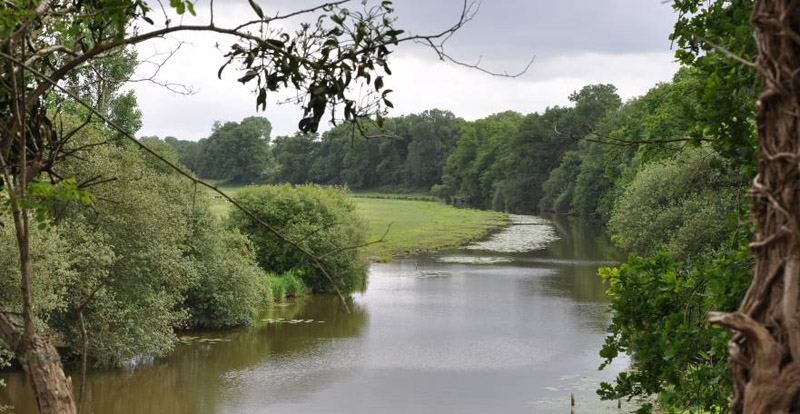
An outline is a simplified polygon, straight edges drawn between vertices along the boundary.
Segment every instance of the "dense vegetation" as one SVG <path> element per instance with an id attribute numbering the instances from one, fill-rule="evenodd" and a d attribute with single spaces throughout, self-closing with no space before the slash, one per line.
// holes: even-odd
<path id="1" fill-rule="evenodd" d="M 345 189 L 312 185 L 298 186 L 282 185 L 278 186 L 259 186 L 247 187 L 237 192 L 237 198 L 245 208 L 262 220 L 283 230 L 283 234 L 324 262 L 327 275 L 306 255 L 254 221 L 240 210 L 234 208 L 228 219 L 230 225 L 248 236 L 256 247 L 256 258 L 262 267 L 278 273 L 292 272 L 291 276 L 298 278 L 315 293 L 332 293 L 335 286 L 345 294 L 366 288 L 367 263 L 356 248 L 366 243 L 366 225 L 363 220 L 355 211 L 355 204 Z"/>
<path id="2" fill-rule="evenodd" d="M 590 85 L 571 95 L 572 107 L 555 107 L 529 115 L 507 112 L 468 122 L 440 110 L 386 120 L 383 136 L 357 140 L 347 127 L 337 127 L 319 136 L 302 134 L 277 138 L 270 147 L 274 163 L 261 179 L 270 182 L 341 184 L 357 190 L 425 191 L 452 204 L 513 212 L 557 212 L 597 218 L 605 222 L 614 242 L 631 255 L 625 264 L 599 272 L 608 281 L 614 314 L 608 338 L 600 354 L 609 361 L 622 354 L 632 355 L 634 367 L 600 389 L 601 396 L 611 399 L 656 396 L 659 405 L 667 411 L 724 410 L 732 385 L 728 372 L 727 331 L 707 324 L 708 312 L 735 310 L 749 282 L 753 259 L 746 246 L 753 236 L 743 192 L 754 173 L 753 75 L 691 35 L 702 28 L 746 58 L 753 53 L 747 21 L 749 4 L 716 2 L 702 8 L 697 2 L 676 2 L 675 7 L 697 15 L 679 20 L 674 37 L 679 47 L 677 54 L 685 65 L 670 82 L 659 84 L 644 95 L 622 103 L 613 85 Z M 652 403 L 645 403 L 641 411 L 652 409 Z"/>
<path id="3" fill-rule="evenodd" d="M 571 95 L 572 107 L 554 107 L 528 116 L 508 111 L 470 122 L 438 110 L 386 120 L 384 135 L 362 140 L 342 125 L 318 136 L 305 134 L 277 138 L 268 148 L 272 162 L 259 179 L 269 182 L 339 184 L 352 188 L 391 191 L 428 191 L 431 195 L 456 205 L 515 212 L 558 212 L 599 219 L 605 222 L 614 242 L 632 256 L 622 266 L 600 272 L 609 283 L 614 313 L 610 334 L 601 354 L 609 361 L 622 353 L 634 356 L 635 368 L 619 376 L 614 384 L 603 384 L 600 395 L 612 399 L 657 395 L 664 409 L 721 409 L 732 387 L 727 372 L 726 332 L 705 322 L 709 311 L 734 311 L 747 286 L 752 259 L 745 245 L 752 238 L 743 191 L 753 175 L 750 122 L 726 121 L 722 117 L 753 116 L 747 100 L 738 95 L 753 92 L 737 82 L 723 103 L 733 108 L 727 113 L 708 110 L 710 89 L 721 87 L 714 82 L 725 67 L 714 53 L 689 59 L 687 63 L 670 82 L 657 85 L 646 94 L 622 103 L 613 85 L 590 85 Z"/>
<path id="4" fill-rule="evenodd" d="M 332 285 L 316 264 L 238 211 L 223 223 L 211 212 L 209 195 L 179 181 L 178 175 L 125 139 L 141 125 L 133 94 L 118 91 L 134 66 L 135 56 L 108 45 L 123 44 L 129 18 L 149 19 L 144 2 L 123 2 L 116 15 L 99 3 L 90 5 L 64 29 L 62 14 L 77 11 L 50 7 L 35 13 L 16 1 L 3 8 L 3 37 L 20 30 L 8 49 L 21 56 L 38 47 L 32 61 L 48 80 L 26 80 L 20 67 L 7 62 L 1 98 L 7 141 L 4 152 L 3 213 L 0 217 L 0 261 L 9 271 L 0 276 L 0 299 L 4 341 L 23 344 L 11 347 L 30 372 L 61 372 L 61 366 L 44 365 L 58 359 L 38 333 L 56 334 L 74 355 L 90 356 L 97 365 L 113 365 L 161 354 L 173 346 L 176 330 L 197 327 L 217 328 L 250 324 L 259 308 L 272 299 L 337 288 L 348 293 L 363 288 L 365 263 L 353 247 L 365 242 L 365 228 L 345 190 L 293 185 L 311 183 L 369 189 L 424 191 L 455 205 L 514 212 L 557 212 L 599 218 L 606 223 L 614 241 L 631 255 L 621 266 L 599 271 L 608 282 L 614 314 L 602 355 L 609 361 L 623 353 L 633 356 L 633 368 L 599 390 L 608 399 L 655 396 L 666 411 L 723 411 L 731 388 L 726 347 L 729 334 L 706 323 L 708 311 L 733 311 L 744 293 L 753 261 L 746 244 L 752 237 L 742 193 L 755 174 L 755 72 L 730 57 L 750 62 L 756 53 L 749 18 L 753 1 L 673 1 L 681 14 L 673 36 L 683 68 L 669 81 L 623 104 L 613 85 L 589 85 L 569 96 L 572 105 L 525 115 L 508 111 L 470 122 L 440 109 L 385 120 L 363 140 L 352 125 L 341 125 L 319 135 L 315 133 L 330 100 L 343 106 L 348 120 L 362 116 L 345 96 L 353 72 L 326 63 L 331 52 L 365 68 L 386 68 L 387 49 L 401 32 L 365 16 L 356 30 L 302 32 L 297 35 L 328 52 L 319 62 L 308 62 L 299 46 L 307 43 L 242 42 L 231 50 L 229 58 L 260 54 L 273 59 L 253 69 L 254 57 L 243 58 L 244 83 L 255 80 L 260 91 L 256 102 L 263 107 L 267 94 L 290 82 L 303 86 L 305 113 L 296 135 L 270 139 L 271 126 L 264 117 L 217 124 L 208 138 L 197 143 L 172 139 L 142 138 L 168 161 L 180 162 L 199 176 L 234 183 L 287 183 L 271 187 L 254 187 L 240 193 L 241 203 L 326 262 L 335 278 Z M 373 78 L 362 69 L 358 74 L 381 95 L 379 104 L 389 106 L 381 75 Z M 70 47 L 48 48 L 40 33 L 63 35 Z M 344 27 L 348 13 L 331 6 L 334 25 Z M 74 104 L 74 97 L 87 100 L 102 122 Z M 193 9 L 181 0 L 172 2 L 177 15 Z M 54 130 L 55 124 L 76 127 L 68 134 Z M 363 39 L 382 45 L 358 50 Z M 356 34 L 348 40 L 320 33 Z M 64 83 L 64 91 L 52 94 L 52 84 Z M 391 3 L 383 2 L 381 13 L 391 13 Z M 26 213 L 34 215 L 30 229 Z"/>
<path id="5" fill-rule="evenodd" d="M 36 315 L 45 330 L 62 335 L 71 350 L 80 355 L 82 346 L 82 330 L 73 314 L 81 312 L 88 331 L 89 356 L 98 365 L 115 365 L 162 354 L 173 346 L 177 330 L 194 327 L 225 327 L 249 324 L 268 297 L 269 288 L 265 272 L 259 268 L 251 242 L 238 232 L 224 227 L 209 210 L 210 197 L 190 187 L 175 174 L 162 169 L 137 149 L 122 144 L 97 148 L 82 161 L 66 164 L 64 171 L 83 183 L 100 174 L 114 179 L 93 186 L 93 210 L 74 202 L 57 202 L 52 205 L 53 222 L 36 229 L 32 235 L 36 253 L 32 262 L 42 272 L 36 283 L 35 293 L 40 304 Z M 0 258 L 6 269 L 15 269 L 19 258 L 13 246 L 13 226 L 5 222 L 2 228 Z M 20 282 L 18 271 L 8 271 L 0 279 L 4 303 L 13 305 L 19 301 L 16 291 Z"/>

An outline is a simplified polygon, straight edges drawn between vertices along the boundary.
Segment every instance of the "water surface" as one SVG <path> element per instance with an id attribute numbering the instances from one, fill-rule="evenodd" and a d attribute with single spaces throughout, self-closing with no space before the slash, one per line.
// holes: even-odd
<path id="1" fill-rule="evenodd" d="M 516 225 L 479 244 L 460 249 L 372 266 L 367 292 L 354 296 L 349 315 L 334 298 L 308 298 L 296 304 L 271 310 L 254 328 L 196 336 L 222 340 L 181 345 L 167 357 L 150 365 L 130 370 L 90 373 L 83 413 L 510 413 L 569 412 L 570 394 L 576 395 L 575 412 L 617 412 L 616 404 L 600 403 L 594 393 L 597 384 L 622 368 L 619 363 L 606 372 L 596 371 L 601 359 L 597 356 L 608 321 L 603 284 L 595 274 L 597 267 L 619 259 L 599 228 L 562 218 L 547 220 L 522 216 L 515 218 Z M 0 404 L 14 404 L 17 413 L 35 413 L 33 398 L 21 374 L 2 374 L 8 386 L 0 392 Z"/>

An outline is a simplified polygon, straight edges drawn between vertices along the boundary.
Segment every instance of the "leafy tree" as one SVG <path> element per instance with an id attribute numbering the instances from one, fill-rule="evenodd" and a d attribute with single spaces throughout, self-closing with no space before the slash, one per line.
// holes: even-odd
<path id="1" fill-rule="evenodd" d="M 600 353 L 606 364 L 621 354 L 630 353 L 636 361 L 634 368 L 618 375 L 614 384 L 603 383 L 598 393 L 606 399 L 641 397 L 659 394 L 661 406 L 679 412 L 724 412 L 732 385 L 726 362 L 728 332 L 708 325 L 706 318 L 709 311 L 729 311 L 735 309 L 748 282 L 752 261 L 746 245 L 750 235 L 746 230 L 736 234 L 730 244 L 723 244 L 717 250 L 696 258 L 692 263 L 677 261 L 670 254 L 662 252 L 648 257 L 632 256 L 621 267 L 600 269 L 600 274 L 608 283 L 613 312 L 610 332 Z M 647 412 L 654 408 L 648 402 L 638 411 Z"/>
<path id="2" fill-rule="evenodd" d="M 184 166 L 190 170 L 196 173 L 199 167 L 201 146 L 198 142 L 185 140 L 181 140 L 175 137 L 168 136 L 164 138 L 164 142 L 168 144 L 174 150 L 178 157 L 178 161 Z"/>
<path id="3" fill-rule="evenodd" d="M 202 177 L 211 178 L 238 183 L 252 183 L 265 178 L 271 166 L 272 162 L 269 146 L 271 125 L 267 119 L 262 117 L 251 117 L 243 119 L 241 123 L 229 122 L 216 124 L 210 137 L 200 142 L 200 151 L 197 169 L 197 174 Z"/>
<path id="4" fill-rule="evenodd" d="M 696 70 L 700 78 L 695 91 L 700 103 L 694 117 L 702 127 L 690 131 L 692 139 L 712 138 L 716 150 L 722 155 L 736 160 L 736 164 L 745 169 L 744 173 L 751 175 L 755 172 L 756 139 L 754 126 L 755 104 L 758 91 L 758 85 L 754 70 L 729 56 L 737 56 L 744 61 L 755 60 L 757 50 L 750 22 L 754 0 L 713 1 L 691 0 L 673 1 L 673 7 L 680 15 L 671 38 L 677 44 L 676 57 L 684 64 Z"/>
<path id="5" fill-rule="evenodd" d="M 581 159 L 578 153 L 574 151 L 568 151 L 564 156 L 559 166 L 550 172 L 549 178 L 542 184 L 543 192 L 543 196 L 539 203 L 539 210 L 549 212 L 566 213 L 570 212 L 575 194 L 575 183 L 578 176 L 582 171 Z"/>
<path id="6" fill-rule="evenodd" d="M 293 136 L 276 137 L 272 150 L 272 154 L 277 165 L 274 172 L 271 177 L 272 181 L 280 183 L 303 184 L 310 182 L 310 168 L 314 163 L 318 151 L 319 143 L 315 135 L 297 133 Z"/>
<path id="7" fill-rule="evenodd" d="M 685 257 L 708 246 L 715 246 L 725 239 L 729 223 L 729 215 L 736 214 L 737 198 L 742 179 L 735 174 L 713 167 L 716 155 L 708 149 L 686 149 L 671 160 L 650 164 L 639 171 L 618 202 L 608 223 L 616 241 L 623 248 L 645 254 L 654 253 L 661 250 L 668 251 L 676 257 Z"/>
<path id="8" fill-rule="evenodd" d="M 294 270 L 299 273 L 305 285 L 317 293 L 332 293 L 335 287 L 343 294 L 365 289 L 367 264 L 354 247 L 365 243 L 366 225 L 355 210 L 355 205 L 347 190 L 313 185 L 292 186 L 285 184 L 276 186 L 248 186 L 237 194 L 238 200 L 259 219 L 284 230 L 284 234 L 293 240 L 298 240 L 302 248 L 312 251 L 316 257 L 321 257 L 330 274 L 326 274 L 316 263 L 272 233 L 267 231 L 250 217 L 234 209 L 229 218 L 230 225 L 249 236 L 255 245 L 257 261 L 265 271 L 279 274 Z M 331 274 L 336 275 L 333 285 L 328 278 Z"/>
<path id="9" fill-rule="evenodd" d="M 523 117 L 516 112 L 508 111 L 466 124 L 461 130 L 455 148 L 448 158 L 444 171 L 443 182 L 449 194 L 465 199 L 469 205 L 482 208 L 490 208 L 498 185 L 505 176 L 507 170 L 502 166 L 502 162 L 508 158 L 511 151 L 510 144 L 512 139 L 516 134 Z"/>
<path id="10" fill-rule="evenodd" d="M 798 382 L 800 355 L 800 312 L 798 308 L 800 277 L 798 262 L 798 195 L 797 155 L 800 150 L 796 111 L 800 110 L 796 90 L 800 85 L 794 74 L 800 72 L 799 45 L 796 28 L 800 26 L 800 17 L 793 1 L 758 1 L 752 2 L 712 2 L 704 11 L 704 20 L 688 20 L 689 24 L 708 25 L 710 31 L 721 27 L 736 30 L 723 39 L 738 41 L 724 43 L 729 52 L 715 53 L 720 58 L 729 58 L 728 65 L 741 64 L 742 77 L 758 74 L 761 87 L 757 104 L 756 123 L 748 122 L 747 127 L 757 130 L 757 172 L 751 189 L 753 217 L 757 226 L 752 246 L 755 259 L 753 279 L 737 312 L 711 314 L 709 320 L 735 331 L 729 349 L 734 385 L 731 412 L 738 413 L 794 412 L 800 409 Z M 736 154 L 750 155 L 752 138 L 744 142 L 730 139 L 720 142 L 729 145 L 722 148 Z M 725 125 L 726 131 L 734 128 L 751 119 L 742 116 L 737 124 Z M 740 23 L 748 18 L 755 30 L 755 36 Z M 738 53 L 749 50 L 754 38 L 757 45 L 757 54 Z M 751 98 L 752 94 L 743 93 L 739 96 Z M 723 16 L 732 20 L 725 23 Z M 758 56 L 751 64 L 752 55 Z"/>

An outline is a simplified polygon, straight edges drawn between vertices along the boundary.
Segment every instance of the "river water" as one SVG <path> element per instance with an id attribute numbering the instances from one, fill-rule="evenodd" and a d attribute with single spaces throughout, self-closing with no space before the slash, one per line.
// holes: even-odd
<path id="1" fill-rule="evenodd" d="M 371 266 L 368 290 L 352 298 L 349 315 L 334 298 L 307 298 L 295 304 L 274 308 L 250 329 L 194 335 L 163 360 L 132 369 L 89 373 L 83 413 L 556 413 L 569 413 L 571 394 L 576 398 L 575 413 L 619 413 L 616 403 L 600 402 L 594 393 L 598 383 L 624 368 L 624 360 L 599 373 L 599 351 L 609 319 L 604 286 L 595 273 L 597 267 L 620 259 L 598 227 L 556 216 L 547 220 L 514 215 L 516 224 L 473 246 Z M 14 405 L 16 413 L 35 413 L 35 402 L 22 374 L 7 373 L 0 376 L 7 384 L 0 392 L 0 404 Z"/>

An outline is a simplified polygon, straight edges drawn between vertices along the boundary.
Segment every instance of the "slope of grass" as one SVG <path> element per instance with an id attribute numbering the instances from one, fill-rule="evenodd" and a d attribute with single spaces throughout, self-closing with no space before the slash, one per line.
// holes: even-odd
<path id="1" fill-rule="evenodd" d="M 404 255 L 420 251 L 426 251 L 455 246 L 482 237 L 491 229 L 506 223 L 507 215 L 503 213 L 468 209 L 458 209 L 435 202 L 385 199 L 357 198 L 356 201 L 359 213 L 369 222 L 368 240 L 379 240 L 391 222 L 392 224 L 384 242 L 368 246 L 363 250 L 366 255 L 381 261 L 388 261 L 393 256 Z"/>
<path id="2" fill-rule="evenodd" d="M 369 223 L 368 241 L 379 240 L 391 222 L 391 227 L 383 242 L 367 246 L 363 250 L 364 254 L 374 260 L 383 261 L 390 261 L 393 256 L 401 256 L 421 251 L 430 251 L 459 245 L 480 238 L 490 230 L 507 222 L 506 213 L 468 209 L 457 209 L 437 202 L 383 198 L 364 198 L 365 194 L 361 193 L 355 200 L 358 211 Z M 215 198 L 211 208 L 221 218 L 225 218 L 232 207 L 230 203 L 222 199 Z M 220 186 L 226 193 L 235 197 L 236 193 L 242 187 Z"/>

